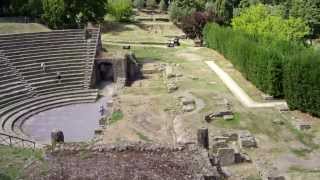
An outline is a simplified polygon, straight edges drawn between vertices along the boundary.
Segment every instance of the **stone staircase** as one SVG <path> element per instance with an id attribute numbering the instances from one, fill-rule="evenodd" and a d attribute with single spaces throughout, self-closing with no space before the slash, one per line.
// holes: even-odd
<path id="1" fill-rule="evenodd" d="M 96 101 L 98 93 L 97 89 L 90 89 L 94 63 L 100 36 L 100 29 L 91 29 L 85 30 L 65 30 L 37 33 L 14 34 L 8 35 L 0 35 L 0 133 L 5 134 L 9 137 L 15 137 L 23 139 L 27 142 L 31 139 L 25 135 L 21 127 L 26 120 L 32 116 L 47 110 L 73 104 L 84 103 L 91 103 Z M 46 72 L 41 69 L 41 63 L 46 63 Z M 61 81 L 57 81 L 57 71 L 61 74 Z M 86 33 L 89 33 L 89 38 Z"/>

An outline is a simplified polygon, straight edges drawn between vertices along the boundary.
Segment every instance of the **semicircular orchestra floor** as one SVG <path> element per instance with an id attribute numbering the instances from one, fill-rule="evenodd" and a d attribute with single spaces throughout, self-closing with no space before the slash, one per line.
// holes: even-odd
<path id="1" fill-rule="evenodd" d="M 91 140 L 94 136 L 94 130 L 99 127 L 99 120 L 101 117 L 100 107 L 102 104 L 107 112 L 106 103 L 111 98 L 107 97 L 101 97 L 96 103 L 71 105 L 58 108 L 46 111 L 38 114 L 34 116 L 29 119 L 24 123 L 22 128 L 25 134 L 26 134 L 38 142 L 46 144 L 50 143 L 51 139 L 50 135 L 53 129 L 58 129 L 64 131 L 65 141 L 68 142 L 77 142 Z"/>

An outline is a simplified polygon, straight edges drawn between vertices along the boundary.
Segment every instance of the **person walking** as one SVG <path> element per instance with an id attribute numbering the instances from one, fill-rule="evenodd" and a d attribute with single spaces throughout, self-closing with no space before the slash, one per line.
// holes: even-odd
<path id="1" fill-rule="evenodd" d="M 101 116 L 103 116 L 105 112 L 105 110 L 102 104 L 100 107 L 99 113 L 100 111 Z"/>
<path id="2" fill-rule="evenodd" d="M 42 72 L 46 72 L 46 65 L 43 61 L 40 66 L 42 67 L 40 68 L 44 71 Z"/>

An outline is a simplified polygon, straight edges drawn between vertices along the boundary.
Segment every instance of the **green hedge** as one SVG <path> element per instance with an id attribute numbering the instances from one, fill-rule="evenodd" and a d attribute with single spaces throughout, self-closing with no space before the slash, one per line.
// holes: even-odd
<path id="1" fill-rule="evenodd" d="M 215 49 L 222 53 L 225 57 L 229 59 L 240 72 L 258 88 L 262 91 L 276 97 L 285 97 L 291 109 L 299 109 L 320 116 L 320 53 L 311 48 L 307 48 L 300 44 L 294 42 L 278 41 L 271 39 L 260 38 L 256 36 L 251 35 L 214 24 L 207 24 L 203 32 L 205 41 L 208 47 Z"/>

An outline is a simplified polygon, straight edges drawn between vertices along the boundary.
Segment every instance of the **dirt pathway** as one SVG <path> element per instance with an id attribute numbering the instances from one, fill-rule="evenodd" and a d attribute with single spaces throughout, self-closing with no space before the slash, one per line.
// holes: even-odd
<path id="1" fill-rule="evenodd" d="M 283 101 L 279 102 L 260 103 L 258 102 L 253 101 L 243 89 L 239 87 L 239 85 L 225 72 L 213 61 L 206 61 L 207 65 L 211 68 L 210 69 L 214 71 L 224 83 L 228 88 L 238 99 L 243 105 L 249 108 L 265 108 L 281 106 L 287 106 L 287 103 Z"/>

